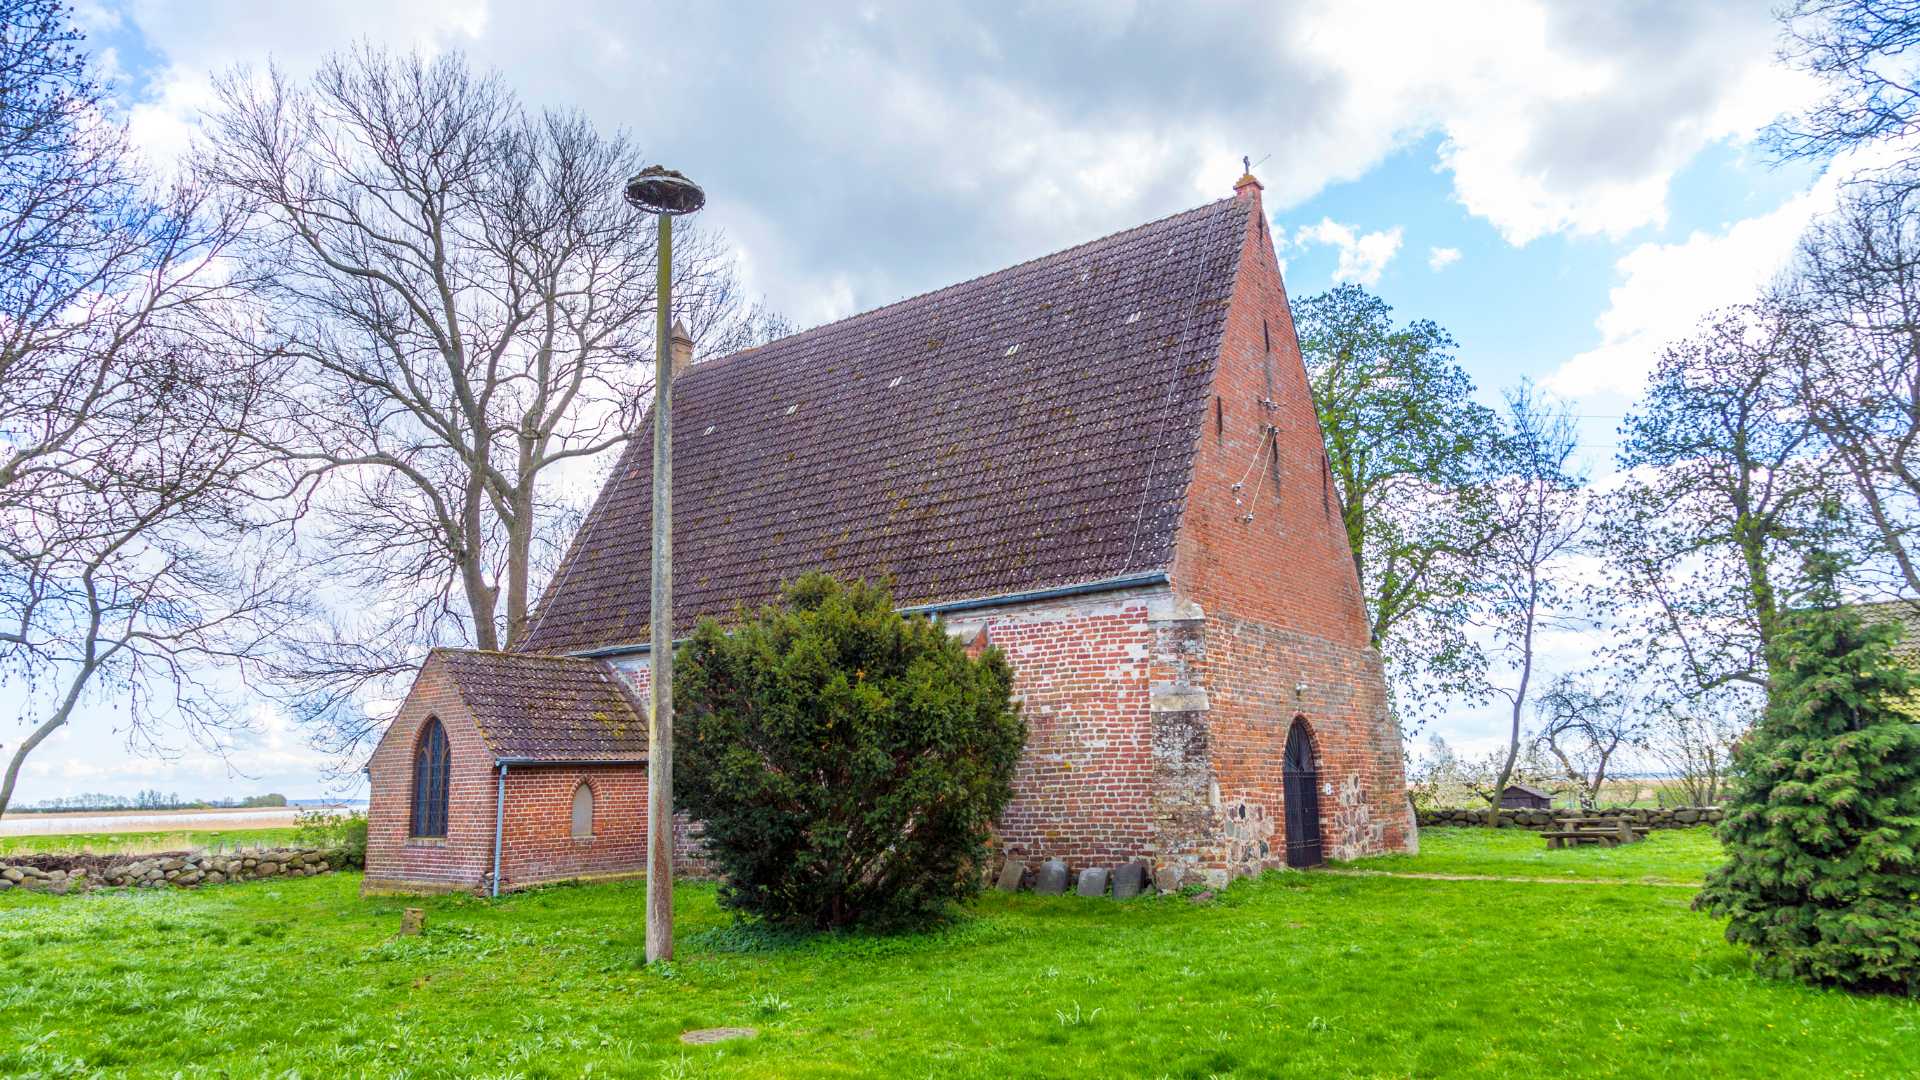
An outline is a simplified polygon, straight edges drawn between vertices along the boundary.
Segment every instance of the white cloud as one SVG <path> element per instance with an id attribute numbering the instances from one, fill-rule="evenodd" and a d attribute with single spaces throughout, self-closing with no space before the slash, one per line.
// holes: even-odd
<path id="1" fill-rule="evenodd" d="M 1459 249 L 1448 247 L 1430 247 L 1427 263 L 1430 270 L 1437 272 L 1461 260 L 1462 254 Z"/>
<path id="2" fill-rule="evenodd" d="M 1812 83 L 1773 60 L 1775 24 L 1765 5 L 1547 5 L 1522 0 L 1479 4 L 1470 18 L 1451 6 L 1411 2 L 1386 15 L 1375 5 L 1338 4 L 1311 17 L 1307 39 L 1317 56 L 1352 80 L 1335 120 L 1365 142 L 1441 133 L 1440 168 L 1452 175 L 1455 196 L 1468 211 L 1487 220 L 1515 245 L 1555 232 L 1616 235 L 1666 221 L 1666 194 L 1672 177 L 1702 148 L 1723 140 L 1742 141 L 1777 114 L 1806 100 Z"/>
<path id="3" fill-rule="evenodd" d="M 178 161 L 198 131 L 202 110 L 213 102 L 213 78 L 240 64 L 263 69 L 270 61 L 302 76 L 325 53 L 350 46 L 360 39 L 401 48 L 417 47 L 429 53 L 474 43 L 489 29 L 487 0 L 417 0 L 397 5 L 381 0 L 324 0 L 296 5 L 263 5 L 244 0 L 205 0 L 190 11 L 149 2 L 135 3 L 128 14 L 165 60 L 128 109 L 129 135 L 151 160 L 164 167 Z M 91 2 L 77 10 L 100 30 L 121 26 L 123 16 Z"/>
<path id="4" fill-rule="evenodd" d="M 1300 227 L 1295 236 L 1294 245 L 1301 246 L 1317 243 L 1334 246 L 1338 249 L 1338 263 L 1331 277 L 1334 282 L 1351 282 L 1369 286 L 1377 284 L 1385 268 L 1398 252 L 1402 242 L 1403 229 L 1399 226 L 1388 229 L 1361 234 L 1353 227 L 1324 217 L 1317 225 Z"/>
<path id="5" fill-rule="evenodd" d="M 760 284 L 779 310 L 836 313 L 872 306 L 1228 194 L 1242 152 L 1274 155 L 1263 174 L 1270 206 L 1285 209 L 1434 135 L 1457 200 L 1516 244 L 1553 232 L 1614 234 L 1664 222 L 1670 178 L 1706 145 L 1742 138 L 1804 92 L 1804 84 L 1773 61 L 1773 16 L 1753 3 L 1555 6 L 1542 0 L 1491 0 L 1471 13 L 1410 0 L 1391 11 L 1327 0 L 1304 6 L 1218 5 L 1181 12 L 1118 4 L 996 9 L 988 15 L 953 6 L 875 7 L 854 18 L 772 8 L 748 17 L 724 5 L 675 9 L 666 51 L 651 46 L 660 18 L 600 0 L 533 6 L 447 0 L 398 5 L 367 0 L 315 0 L 294 8 L 230 0 L 175 5 L 136 1 L 125 17 L 164 65 L 144 87 L 135 132 L 160 157 L 185 145 L 211 73 L 271 57 L 295 73 L 353 42 L 465 49 L 481 65 L 498 65 L 532 104 L 582 106 L 604 126 L 631 129 L 648 154 L 698 170 L 712 197 L 704 221 L 754 251 Z"/>
<path id="6" fill-rule="evenodd" d="M 90 36 L 119 28 L 122 23 L 121 14 L 99 0 L 80 0 L 71 6 L 71 12 L 74 24 Z"/>
<path id="7" fill-rule="evenodd" d="M 214 96 L 211 78 L 174 69 L 155 79 L 147 97 L 128 109 L 127 130 L 132 142 L 154 163 L 164 168 L 179 162 L 187 152 L 197 132 L 201 110 L 213 104 Z"/>
<path id="8" fill-rule="evenodd" d="M 1717 233 L 1695 231 L 1682 241 L 1668 244 L 1648 243 L 1635 247 L 1615 263 L 1621 281 L 1610 291 L 1608 308 L 1595 320 L 1601 344 L 1569 359 L 1542 381 L 1543 387 L 1567 397 L 1609 393 L 1631 399 L 1642 388 L 1665 345 L 1690 333 L 1702 317 L 1715 309 L 1754 300 L 1762 288 L 1785 267 L 1804 228 L 1815 215 L 1833 204 L 1834 186 L 1824 182 L 1762 215 L 1738 222 Z"/>

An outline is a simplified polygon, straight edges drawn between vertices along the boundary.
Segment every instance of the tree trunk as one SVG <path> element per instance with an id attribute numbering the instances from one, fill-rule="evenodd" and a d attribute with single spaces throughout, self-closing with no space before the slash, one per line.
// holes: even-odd
<path id="1" fill-rule="evenodd" d="M 512 515 L 509 525 L 508 563 L 505 568 L 507 580 L 507 649 L 514 649 L 526 634 L 529 623 L 529 586 L 531 551 L 535 518 L 535 509 L 531 480 L 525 480 L 512 491 Z M 523 469 L 520 476 L 531 476 L 531 470 Z"/>
<path id="2" fill-rule="evenodd" d="M 4 815 L 10 804 L 19 773 L 27 756 L 58 728 L 66 724 L 82 690 L 92 674 L 93 668 L 89 666 L 76 676 L 58 711 L 41 724 L 17 747 L 10 760 L 3 780 L 0 780 L 0 817 Z"/>
<path id="3" fill-rule="evenodd" d="M 1735 523 L 1734 534 L 1747 573 L 1749 597 L 1754 609 L 1763 655 L 1772 642 L 1776 612 L 1775 594 L 1768 573 L 1768 559 L 1765 547 L 1765 530 L 1756 523 L 1750 514 L 1742 513 Z"/>
<path id="4" fill-rule="evenodd" d="M 498 589 L 486 580 L 484 560 L 482 509 L 486 498 L 480 468 L 469 462 L 462 521 L 464 534 L 460 547 L 460 572 L 473 623 L 475 648 L 492 652 L 500 649 L 495 614 Z"/>

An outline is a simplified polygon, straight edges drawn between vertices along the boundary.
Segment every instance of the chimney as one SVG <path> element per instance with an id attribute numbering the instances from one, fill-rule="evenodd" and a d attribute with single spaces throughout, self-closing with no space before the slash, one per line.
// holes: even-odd
<path id="1" fill-rule="evenodd" d="M 693 356 L 693 341 L 683 323 L 677 318 L 672 322 L 670 341 L 670 352 L 672 372 L 676 378 L 691 364 Z"/>

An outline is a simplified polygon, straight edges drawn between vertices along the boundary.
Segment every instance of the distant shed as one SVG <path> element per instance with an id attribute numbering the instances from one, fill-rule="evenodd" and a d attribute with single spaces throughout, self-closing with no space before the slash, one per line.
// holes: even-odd
<path id="1" fill-rule="evenodd" d="M 1531 786 L 1517 783 L 1508 785 L 1502 792 L 1501 807 L 1511 809 L 1551 809 L 1551 795 Z"/>

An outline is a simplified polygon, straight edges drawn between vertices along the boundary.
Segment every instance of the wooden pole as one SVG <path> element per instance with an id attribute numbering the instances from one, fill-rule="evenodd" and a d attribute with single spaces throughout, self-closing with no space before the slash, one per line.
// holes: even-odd
<path id="1" fill-rule="evenodd" d="M 673 958 L 672 908 L 673 836 L 672 752 L 673 744 L 673 656 L 671 400 L 673 361 L 670 337 L 671 214 L 658 214 L 658 256 L 651 560 L 650 676 L 648 846 L 646 956 L 649 963 Z"/>

